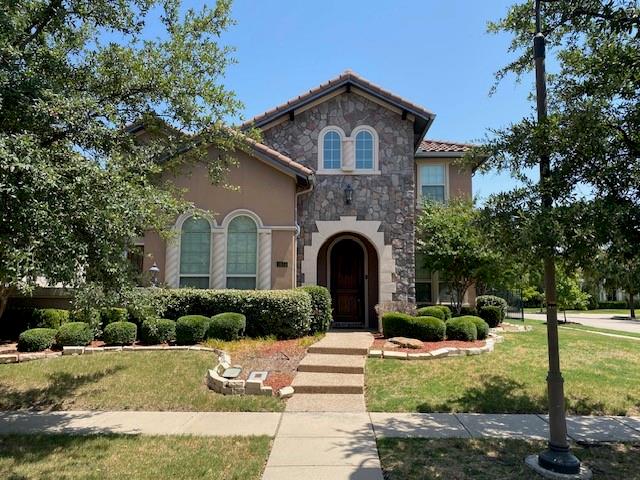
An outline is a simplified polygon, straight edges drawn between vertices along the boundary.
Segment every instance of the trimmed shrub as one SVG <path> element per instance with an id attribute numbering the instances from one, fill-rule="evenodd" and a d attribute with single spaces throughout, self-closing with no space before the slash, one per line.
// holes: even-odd
<path id="1" fill-rule="evenodd" d="M 23 352 L 35 352 L 45 350 L 54 344 L 57 331 L 56 329 L 48 328 L 35 328 L 22 332 L 19 336 L 17 347 L 18 351 Z"/>
<path id="2" fill-rule="evenodd" d="M 487 338 L 489 333 L 489 325 L 482 318 L 475 316 L 465 316 L 463 317 L 456 317 L 459 319 L 467 319 L 471 321 L 475 324 L 477 332 L 477 340 L 483 340 Z"/>
<path id="3" fill-rule="evenodd" d="M 451 318 L 446 324 L 446 335 L 448 340 L 473 341 L 479 337 L 475 323 L 467 316 L 463 317 Z"/>
<path id="4" fill-rule="evenodd" d="M 175 341 L 176 337 L 176 322 L 168 319 L 148 319 L 143 322 L 140 329 L 140 337 L 143 343 L 153 345 L 163 343 L 169 343 Z"/>
<path id="5" fill-rule="evenodd" d="M 417 309 L 417 316 L 423 317 L 428 316 L 438 318 L 442 320 L 446 320 L 446 314 L 442 309 L 437 306 L 428 306 Z"/>
<path id="6" fill-rule="evenodd" d="M 109 307 L 100 309 L 100 317 L 103 327 L 115 322 L 124 322 L 128 321 L 128 313 L 127 309 L 123 308 L 115 307 Z"/>
<path id="7" fill-rule="evenodd" d="M 446 327 L 444 321 L 438 318 L 432 317 L 415 317 L 407 314 L 390 312 L 383 315 L 382 319 L 383 333 L 388 338 L 399 336 L 417 339 L 424 341 L 433 342 L 444 340 Z"/>
<path id="8" fill-rule="evenodd" d="M 216 315 L 212 317 L 206 334 L 206 338 L 214 338 L 227 341 L 235 340 L 242 336 L 246 327 L 246 318 L 244 315 L 237 313 L 227 312 Z"/>
<path id="9" fill-rule="evenodd" d="M 70 318 L 70 314 L 68 310 L 51 308 L 46 308 L 42 309 L 35 309 L 33 312 L 33 318 L 36 328 L 56 329 L 65 323 L 69 322 Z"/>
<path id="10" fill-rule="evenodd" d="M 247 321 L 246 335 L 252 337 L 261 337 L 273 335 L 281 339 L 302 337 L 311 331 L 312 306 L 311 296 L 305 291 L 300 289 L 282 290 L 247 290 L 157 289 L 149 295 L 157 295 L 162 306 L 157 315 L 172 319 L 177 319 L 186 315 L 204 315 L 208 317 L 227 312 L 236 312 L 245 315 Z"/>
<path id="11" fill-rule="evenodd" d="M 468 305 L 462 305 L 461 308 L 460 314 L 455 313 L 452 313 L 452 317 L 471 316 L 477 316 L 477 311 L 475 307 Z"/>
<path id="12" fill-rule="evenodd" d="M 84 322 L 70 322 L 62 325 L 56 335 L 56 343 L 61 346 L 84 346 L 89 344 L 94 338 L 93 330 L 89 324 Z"/>
<path id="13" fill-rule="evenodd" d="M 479 316 L 492 328 L 497 327 L 503 321 L 502 310 L 500 307 L 491 305 L 480 307 L 479 312 Z"/>
<path id="14" fill-rule="evenodd" d="M 93 337 L 97 336 L 101 333 L 100 325 L 101 319 L 100 310 L 93 308 L 85 308 L 81 309 L 75 310 L 70 313 L 70 322 L 82 322 L 90 325 L 92 331 Z"/>
<path id="15" fill-rule="evenodd" d="M 626 301 L 601 301 L 603 302 L 598 302 L 598 308 L 603 309 L 625 309 L 629 306 L 628 305 Z"/>
<path id="16" fill-rule="evenodd" d="M 211 320 L 210 318 L 202 315 L 188 315 L 178 318 L 176 324 L 176 342 L 181 345 L 186 345 L 198 343 L 204 340 Z"/>
<path id="17" fill-rule="evenodd" d="M 332 309 L 331 296 L 329 291 L 326 287 L 309 285 L 307 286 L 300 287 L 300 290 L 302 290 L 309 294 L 311 298 L 311 318 L 310 333 L 323 332 L 329 329 L 332 318 Z"/>
<path id="18" fill-rule="evenodd" d="M 501 310 L 501 317 L 500 322 L 502 322 L 506 316 L 508 307 L 508 304 L 506 300 L 500 297 L 492 295 L 481 295 L 476 298 L 476 307 L 479 312 L 482 307 L 489 306 L 498 306 Z"/>
<path id="19" fill-rule="evenodd" d="M 104 330 L 103 337 L 104 342 L 108 345 L 131 345 L 135 342 L 137 334 L 137 327 L 134 323 L 123 321 L 117 321 L 107 325 Z"/>
<path id="20" fill-rule="evenodd" d="M 452 316 L 452 312 L 449 306 L 443 305 L 436 305 L 434 306 L 442 310 L 445 316 L 445 321 L 451 318 Z"/>

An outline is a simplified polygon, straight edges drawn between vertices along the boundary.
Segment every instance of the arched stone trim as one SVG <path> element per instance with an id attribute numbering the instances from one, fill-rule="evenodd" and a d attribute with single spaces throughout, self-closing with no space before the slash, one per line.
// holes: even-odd
<path id="1" fill-rule="evenodd" d="M 341 170 L 344 166 L 346 161 L 345 143 L 346 137 L 344 130 L 337 126 L 330 125 L 323 128 L 318 134 L 317 147 L 318 155 L 317 172 L 341 172 Z M 340 137 L 341 153 L 341 166 L 337 169 L 330 169 L 328 170 L 324 168 L 324 138 L 326 134 L 333 131 L 337 133 Z"/>
<path id="2" fill-rule="evenodd" d="M 223 220 L 220 226 L 226 231 L 228 227 L 230 222 L 236 217 L 244 215 L 248 216 L 254 220 L 256 224 L 258 229 L 265 228 L 261 218 L 254 212 L 250 210 L 246 209 L 237 209 L 228 213 Z"/>
<path id="3" fill-rule="evenodd" d="M 393 295 L 396 291 L 396 285 L 394 278 L 396 267 L 391 245 L 386 245 L 384 241 L 384 233 L 378 231 L 381 221 L 369 221 L 359 220 L 354 216 L 341 216 L 339 221 L 315 221 L 318 231 L 312 233 L 311 245 L 304 246 L 304 258 L 301 266 L 305 285 L 316 285 L 318 280 L 317 263 L 318 253 L 323 244 L 334 235 L 341 233 L 356 233 L 361 235 L 371 242 L 377 252 L 379 261 L 378 283 L 379 287 L 379 302 L 389 301 L 393 300 Z"/>
<path id="4" fill-rule="evenodd" d="M 182 227 L 185 221 L 197 214 L 192 209 L 181 214 L 177 219 L 172 229 L 171 236 L 167 239 L 165 265 L 165 282 L 170 286 L 175 288 L 179 287 L 180 271 L 180 247 Z M 198 215 L 207 220 L 209 225 L 212 236 L 217 225 L 212 215 L 204 213 L 198 212 Z M 209 271 L 209 282 L 211 287 L 213 279 L 213 256 L 211 256 Z M 211 247 L 214 248 L 214 243 L 212 237 Z"/>
<path id="5" fill-rule="evenodd" d="M 365 131 L 371 134 L 373 139 L 373 164 L 371 169 L 355 169 L 356 172 L 361 173 L 375 172 L 379 171 L 379 138 L 377 132 L 373 127 L 366 125 L 360 125 L 352 130 L 350 137 L 354 143 L 354 168 L 355 166 L 355 143 L 358 133 Z"/>

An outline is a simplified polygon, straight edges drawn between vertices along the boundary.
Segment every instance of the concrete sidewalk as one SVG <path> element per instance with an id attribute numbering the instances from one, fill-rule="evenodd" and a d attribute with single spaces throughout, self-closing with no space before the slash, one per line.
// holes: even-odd
<path id="1" fill-rule="evenodd" d="M 586 326 L 620 331 L 621 332 L 640 333 L 640 321 L 613 314 L 600 314 L 578 313 L 567 313 L 567 321 L 578 323 Z M 525 318 L 546 321 L 546 314 L 532 313 L 525 313 Z M 562 312 L 558 312 L 558 318 L 560 322 L 564 319 Z"/>
<path id="2" fill-rule="evenodd" d="M 545 439 L 548 433 L 548 420 L 546 415 L 528 414 L 402 413 L 286 412 L 282 413 L 206 412 L 150 412 L 128 411 L 101 412 L 89 411 L 39 412 L 19 411 L 15 412 L 0 412 L 0 434 L 19 433 L 31 434 L 44 433 L 59 433 L 84 435 L 110 433 L 152 435 L 240 436 L 263 435 L 285 439 L 306 438 L 336 438 L 349 439 L 348 443 L 359 445 L 365 437 L 466 438 L 504 438 Z M 592 416 L 569 416 L 568 421 L 568 436 L 574 441 L 640 441 L 640 417 Z"/>

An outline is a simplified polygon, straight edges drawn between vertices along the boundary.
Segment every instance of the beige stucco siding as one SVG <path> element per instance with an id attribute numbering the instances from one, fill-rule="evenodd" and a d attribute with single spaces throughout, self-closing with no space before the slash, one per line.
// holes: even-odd
<path id="1" fill-rule="evenodd" d="M 420 185 L 419 168 L 422 164 L 445 165 L 446 177 L 446 194 L 449 199 L 463 197 L 461 198 L 472 199 L 472 177 L 473 175 L 471 167 L 462 166 L 457 163 L 460 159 L 455 157 L 418 157 L 415 162 L 415 173 L 417 181 L 416 196 L 416 200 L 419 200 L 418 196 L 420 193 Z"/>
<path id="2" fill-rule="evenodd" d="M 229 187 L 211 184 L 205 163 L 183 168 L 185 172 L 169 175 L 165 178 L 184 191 L 184 198 L 193 203 L 196 207 L 210 212 L 215 220 L 214 232 L 223 233 L 224 218 L 236 210 L 248 210 L 259 217 L 259 245 L 262 232 L 270 232 L 271 242 L 270 268 L 271 288 L 291 288 L 295 286 L 295 211 L 296 179 L 243 152 L 237 152 L 237 165 L 231 167 L 225 182 Z M 168 281 L 165 276 L 168 266 L 166 262 L 168 249 L 167 242 L 157 232 L 149 231 L 144 236 L 145 251 L 144 268 L 146 272 L 155 262 L 160 269 L 159 280 L 163 282 Z M 286 262 L 287 267 L 277 267 L 277 262 Z M 213 149 L 209 154 L 214 158 L 218 155 Z M 212 270 L 212 278 L 216 274 Z"/>

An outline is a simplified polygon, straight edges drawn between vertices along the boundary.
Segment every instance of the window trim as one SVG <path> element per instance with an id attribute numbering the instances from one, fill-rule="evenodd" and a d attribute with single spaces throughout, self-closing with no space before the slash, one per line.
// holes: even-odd
<path id="1" fill-rule="evenodd" d="M 208 288 L 212 288 L 213 274 L 213 234 L 216 223 L 214 218 L 207 214 L 200 214 L 196 215 L 196 212 L 190 210 L 181 215 L 176 222 L 176 229 L 178 233 L 177 250 L 177 288 L 181 288 L 180 283 L 182 277 L 196 277 L 200 278 L 209 277 Z M 208 273 L 204 274 L 193 274 L 183 275 L 181 271 L 182 233 L 184 222 L 195 216 L 204 219 L 209 223 L 209 233 L 210 237 L 209 242 L 209 264 Z"/>
<path id="2" fill-rule="evenodd" d="M 264 228 L 260 219 L 254 212 L 248 210 L 240 209 L 232 212 L 226 216 L 222 224 L 224 230 L 225 244 L 224 274 L 223 276 L 225 289 L 229 289 L 228 284 L 229 277 L 236 278 L 255 278 L 255 285 L 254 289 L 258 289 L 258 282 L 260 275 L 260 257 L 261 253 L 260 248 L 260 237 L 261 229 Z M 229 244 L 229 227 L 234 219 L 245 216 L 251 219 L 254 223 L 256 227 L 256 251 L 255 260 L 256 266 L 254 274 L 235 274 L 229 275 L 228 272 Z"/>
<path id="3" fill-rule="evenodd" d="M 418 208 L 422 208 L 423 202 L 422 189 L 423 185 L 421 179 L 421 169 L 428 166 L 442 166 L 444 170 L 444 201 L 445 203 L 449 202 L 450 197 L 449 184 L 449 162 L 440 162 L 424 161 L 422 160 L 417 162 L 416 177 L 416 194 Z M 434 186 L 438 186 L 440 185 L 432 184 Z M 431 186 L 430 184 L 425 186 Z"/>
<path id="4" fill-rule="evenodd" d="M 345 151 L 344 146 L 346 136 L 343 130 L 339 127 L 331 125 L 323 128 L 318 135 L 318 160 L 317 171 L 318 173 L 329 172 L 341 172 L 344 165 L 344 155 Z M 340 138 L 340 167 L 328 169 L 324 167 L 324 143 L 325 137 L 329 132 L 334 132 L 338 134 Z"/>
<path id="5" fill-rule="evenodd" d="M 379 155 L 379 138 L 375 129 L 367 125 L 362 125 L 353 129 L 351 133 L 351 137 L 354 143 L 354 168 L 353 172 L 357 174 L 362 174 L 379 173 L 379 163 L 378 159 Z M 357 135 L 364 131 L 365 131 L 371 134 L 373 143 L 372 168 L 366 169 L 358 169 L 356 166 L 356 141 Z"/>

